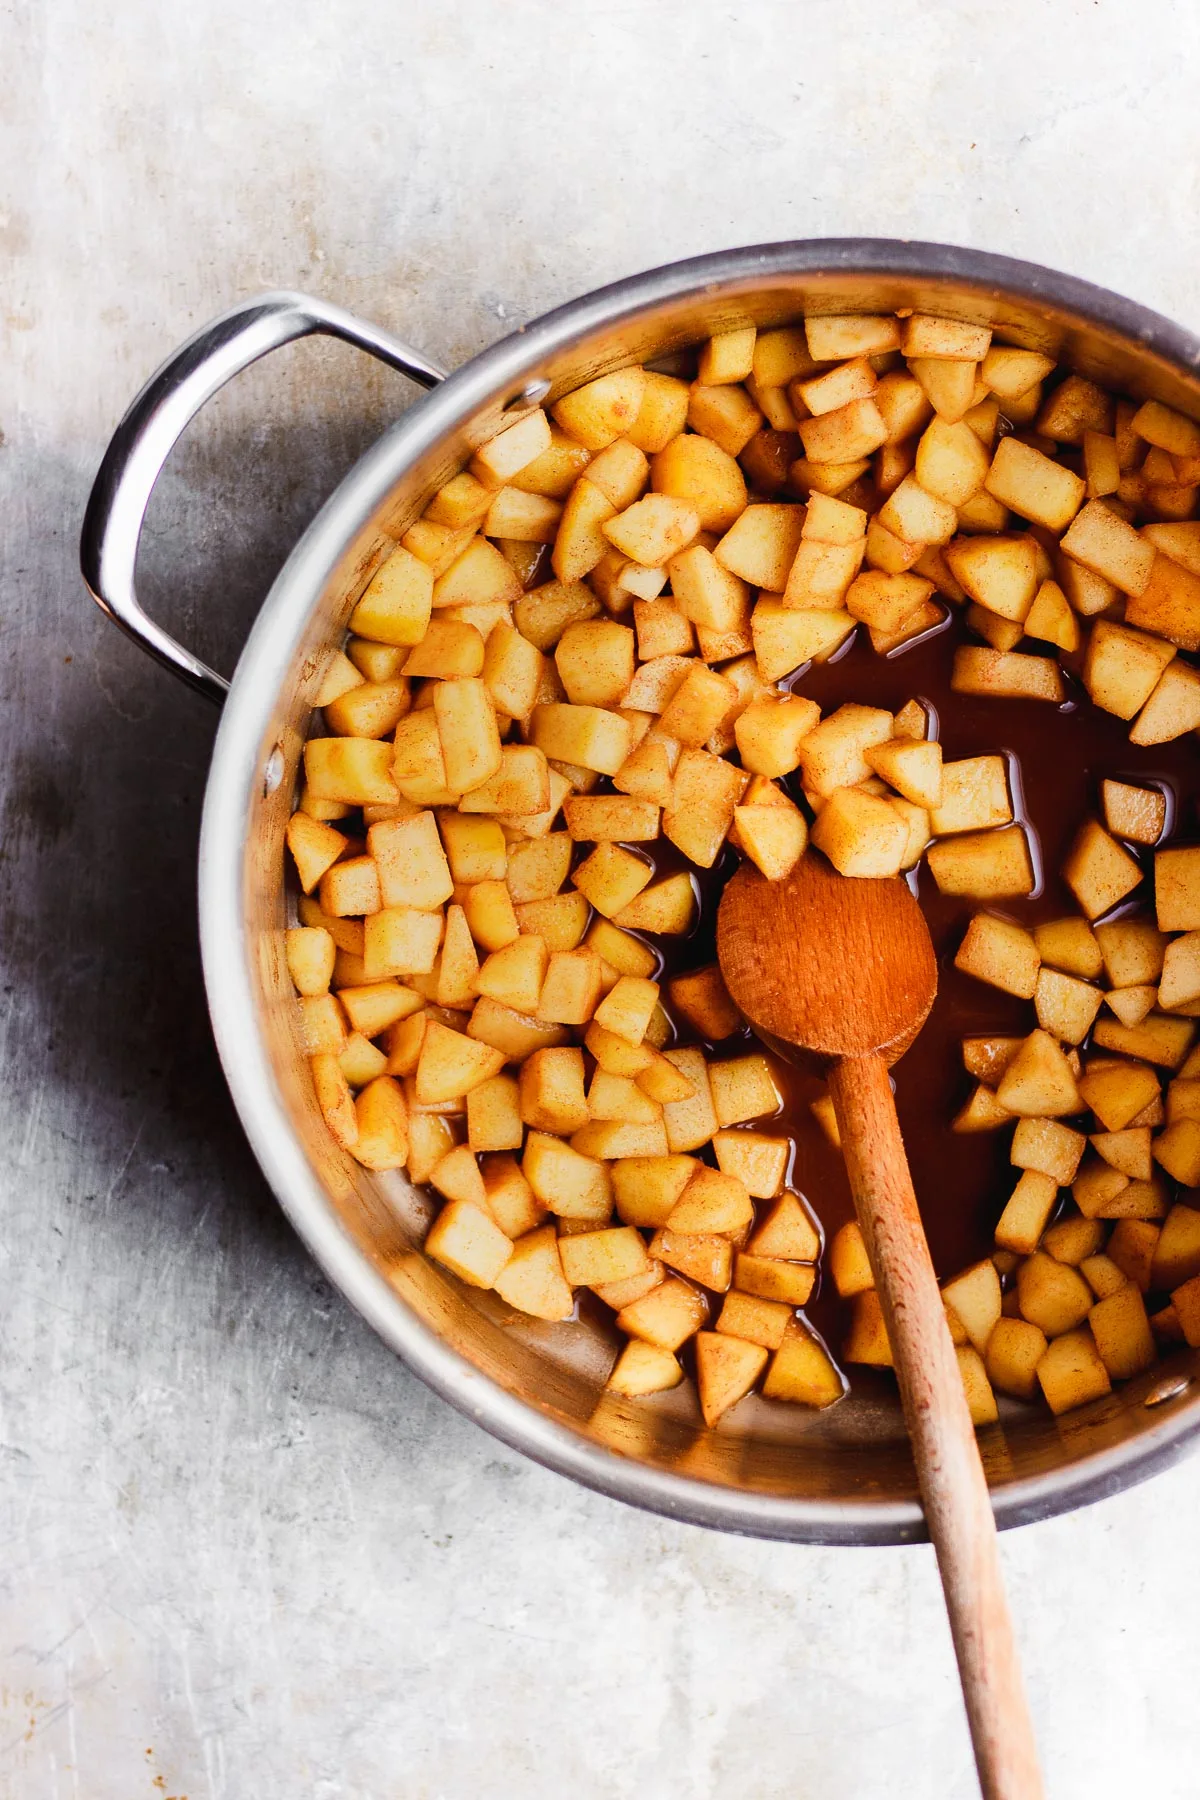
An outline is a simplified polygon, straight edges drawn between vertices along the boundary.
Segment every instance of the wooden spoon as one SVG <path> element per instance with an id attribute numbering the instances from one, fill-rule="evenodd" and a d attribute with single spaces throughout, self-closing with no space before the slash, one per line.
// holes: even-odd
<path id="1" fill-rule="evenodd" d="M 914 1041 L 932 1006 L 938 984 L 935 956 L 921 908 L 903 879 L 846 879 L 810 850 L 787 878 L 772 883 L 747 864 L 727 884 L 719 909 L 716 946 L 728 991 L 754 1028 L 803 1054 L 794 1059 L 827 1077 L 857 1214 L 885 1317 L 928 1526 L 938 1559 L 982 1792 L 987 1800 L 1039 1800 L 1044 1792 L 1002 1578 L 993 1513 L 950 1333 L 915 1198 L 887 1070 Z"/>

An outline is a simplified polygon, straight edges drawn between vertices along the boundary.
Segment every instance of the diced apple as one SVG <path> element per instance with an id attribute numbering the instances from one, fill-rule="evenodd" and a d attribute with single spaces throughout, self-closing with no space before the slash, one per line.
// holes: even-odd
<path id="1" fill-rule="evenodd" d="M 894 1362 L 879 1294 L 873 1289 L 862 1291 L 854 1298 L 851 1325 L 843 1350 L 844 1359 L 848 1362 L 880 1367 L 893 1367 Z"/>
<path id="2" fill-rule="evenodd" d="M 662 811 L 662 832 L 694 863 L 705 869 L 713 865 L 727 834 L 746 779 L 742 772 L 723 759 L 701 749 L 691 749 L 683 751 L 676 769 L 672 803 Z"/>
<path id="3" fill-rule="evenodd" d="M 1024 999 L 1033 998 L 1039 977 L 1040 959 L 1033 937 L 1021 927 L 990 914 L 977 913 L 973 917 L 955 959 L 955 967 L 993 986 Z"/>
<path id="4" fill-rule="evenodd" d="M 734 1285 L 736 1289 L 760 1298 L 798 1307 L 807 1304 L 815 1285 L 817 1271 L 815 1263 L 801 1263 L 760 1256 L 739 1251 L 734 1260 Z"/>
<path id="5" fill-rule="evenodd" d="M 1006 1204 L 995 1231 L 995 1241 L 998 1247 L 1028 1256 L 1036 1249 L 1058 1197 L 1058 1182 L 1050 1176 L 1033 1170 L 1025 1170 Z"/>
<path id="6" fill-rule="evenodd" d="M 664 1227 L 659 1229 L 651 1240 L 648 1252 L 674 1270 L 713 1292 L 722 1293 L 728 1289 L 732 1276 L 733 1252 L 730 1240 L 726 1235 L 711 1233 L 681 1233 Z"/>
<path id="7" fill-rule="evenodd" d="M 1003 1074 L 996 1093 L 997 1102 L 1011 1113 L 1026 1117 L 1054 1118 L 1079 1112 L 1083 1104 L 1069 1063 L 1061 1048 L 1049 1034 L 1039 1028 L 1028 1036 Z"/>
<path id="8" fill-rule="evenodd" d="M 1014 825 L 1004 829 L 957 836 L 931 845 L 927 856 L 930 871 L 941 893 L 985 900 L 1021 897 L 1033 892 L 1034 874 L 1025 835 L 1020 826 Z"/>
<path id="9" fill-rule="evenodd" d="M 622 929 L 653 932 L 663 935 L 685 935 L 691 928 L 697 911 L 695 891 L 692 879 L 684 870 L 649 886 L 623 905 L 612 917 Z"/>
<path id="10" fill-rule="evenodd" d="M 1022 623 L 1030 612 L 1039 584 L 1037 549 L 1035 540 L 1027 536 L 980 536 L 955 539 L 945 550 L 946 560 L 956 579 L 971 598 L 980 605 L 1004 618 Z"/>
<path id="11" fill-rule="evenodd" d="M 845 1393 L 845 1383 L 820 1339 L 799 1321 L 791 1320 L 788 1325 L 771 1361 L 763 1386 L 765 1397 L 821 1408 L 834 1404 Z"/>
<path id="12" fill-rule="evenodd" d="M 683 1380 L 683 1370 L 672 1352 L 633 1337 L 626 1344 L 606 1383 L 608 1390 L 623 1396 L 634 1398 L 674 1388 Z"/>
<path id="13" fill-rule="evenodd" d="M 708 1304 L 702 1293 L 685 1281 L 672 1277 L 657 1286 L 642 1299 L 622 1309 L 617 1316 L 617 1326 L 633 1338 L 641 1340 L 661 1350 L 674 1352 L 703 1325 L 708 1315 Z"/>
<path id="14" fill-rule="evenodd" d="M 1112 1380 L 1126 1380 L 1152 1366 L 1158 1357 L 1141 1292 L 1131 1282 L 1108 1297 L 1100 1300 L 1089 1310 L 1088 1321 L 1098 1354 Z"/>
<path id="15" fill-rule="evenodd" d="M 908 846 L 908 830 L 890 803 L 854 788 L 837 789 L 828 799 L 818 815 L 811 832 L 812 844 L 825 853 L 842 875 L 860 877 L 885 877 L 897 875 L 904 865 Z"/>
<path id="16" fill-rule="evenodd" d="M 1018 1119 L 1011 1150 L 1011 1161 L 1019 1168 L 1040 1173 L 1053 1181 L 1056 1187 L 1069 1185 L 1074 1179 L 1087 1141 L 1084 1134 L 1073 1130 L 1052 1119 L 1026 1116 Z"/>

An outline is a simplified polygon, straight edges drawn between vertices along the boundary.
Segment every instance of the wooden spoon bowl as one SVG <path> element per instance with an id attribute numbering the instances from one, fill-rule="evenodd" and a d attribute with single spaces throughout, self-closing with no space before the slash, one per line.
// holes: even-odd
<path id="1" fill-rule="evenodd" d="M 747 863 L 733 876 L 722 894 L 717 923 L 718 958 L 730 995 L 752 1024 L 795 1048 L 821 1073 L 837 1058 L 875 1053 L 891 1065 L 910 1047 L 931 1010 L 937 992 L 937 966 L 927 925 L 917 901 L 904 879 L 848 880 L 816 853 L 808 853 L 785 879 L 772 883 Z"/>

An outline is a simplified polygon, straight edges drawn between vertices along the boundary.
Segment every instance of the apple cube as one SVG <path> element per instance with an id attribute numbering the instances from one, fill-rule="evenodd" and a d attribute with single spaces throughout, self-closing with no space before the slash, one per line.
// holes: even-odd
<path id="1" fill-rule="evenodd" d="M 760 675 L 764 681 L 775 681 L 812 660 L 826 660 L 855 629 L 855 620 L 844 612 L 824 609 L 796 609 L 761 596 L 754 607 L 751 619 L 752 643 Z"/>
<path id="2" fill-rule="evenodd" d="M 820 1339 L 799 1321 L 792 1319 L 788 1324 L 772 1359 L 764 1381 L 763 1392 L 766 1397 L 821 1408 L 834 1404 L 845 1393 L 845 1382 Z"/>
<path id="3" fill-rule="evenodd" d="M 1039 1025 L 1065 1043 L 1080 1044 L 1092 1027 L 1103 998 L 1100 990 L 1074 977 L 1055 970 L 1043 969 L 1039 973 L 1034 996 Z"/>
<path id="4" fill-rule="evenodd" d="M 944 784 L 941 745 L 935 741 L 914 740 L 900 736 L 880 745 L 867 747 L 863 755 L 869 767 L 906 799 L 920 807 L 932 809 L 943 804 Z"/>
<path id="5" fill-rule="evenodd" d="M 1093 1302 L 1091 1290 L 1081 1275 L 1069 1265 L 1061 1263 L 1041 1251 L 1035 1251 L 1017 1270 L 1017 1292 L 1022 1318 L 1038 1326 L 1051 1340 L 1075 1329 L 1086 1319 Z"/>
<path id="6" fill-rule="evenodd" d="M 705 750 L 692 748 L 684 751 L 676 768 L 672 803 L 663 809 L 662 826 L 664 835 L 698 866 L 707 868 L 713 865 L 729 830 L 746 778 L 736 767 Z"/>
<path id="7" fill-rule="evenodd" d="M 943 1299 L 951 1307 L 966 1331 L 969 1341 L 981 1352 L 985 1349 L 992 1329 L 1000 1315 L 1001 1297 L 999 1278 L 991 1259 L 983 1259 L 942 1286 Z"/>
<path id="8" fill-rule="evenodd" d="M 685 1281 L 671 1277 L 655 1287 L 649 1294 L 622 1309 L 617 1316 L 617 1326 L 629 1335 L 661 1350 L 674 1352 L 703 1325 L 708 1316 L 708 1303 L 703 1294 Z"/>
<path id="9" fill-rule="evenodd" d="M 673 1388 L 683 1380 L 683 1370 L 672 1352 L 652 1344 L 633 1338 L 625 1345 L 606 1383 L 608 1390 L 626 1397 L 636 1398 Z"/>
<path id="10" fill-rule="evenodd" d="M 1066 1332 L 1049 1344 L 1037 1366 L 1037 1375 L 1045 1400 L 1054 1414 L 1059 1415 L 1107 1394 L 1112 1390 L 1109 1376 L 1089 1329 L 1077 1329 Z"/>
<path id="11" fill-rule="evenodd" d="M 775 1301 L 793 1307 L 805 1306 L 811 1295 L 816 1281 L 816 1265 L 760 1256 L 739 1251 L 734 1260 L 734 1284 L 737 1289 L 763 1299 Z"/>
<path id="12" fill-rule="evenodd" d="M 873 1288 L 859 1293 L 854 1299 L 850 1330 L 843 1347 L 844 1361 L 878 1367 L 894 1367 L 894 1362 L 879 1295 Z"/>
<path id="13" fill-rule="evenodd" d="M 1124 593 L 1134 596 L 1141 594 L 1147 586 L 1156 554 L 1153 545 L 1147 543 L 1136 530 L 1100 499 L 1088 500 L 1060 541 L 1063 553 L 1110 581 Z"/>
<path id="14" fill-rule="evenodd" d="M 984 484 L 988 493 L 1024 518 L 1058 533 L 1068 526 L 1084 500 L 1086 484 L 1081 477 L 1035 448 L 1013 436 L 1002 438 L 997 448 Z"/>
<path id="15" fill-rule="evenodd" d="M 696 1335 L 696 1361 L 697 1383 L 702 1415 L 706 1425 L 711 1427 L 751 1389 L 768 1360 L 769 1352 L 766 1348 L 717 1332 L 699 1331 Z"/>
<path id="16" fill-rule="evenodd" d="M 669 1149 L 673 1152 L 687 1152 L 700 1147 L 710 1141 L 719 1124 L 715 1113 L 707 1063 L 702 1051 L 690 1048 L 665 1051 L 666 1057 L 692 1085 L 694 1092 L 689 1098 L 664 1106 L 664 1119 Z"/>
<path id="17" fill-rule="evenodd" d="M 696 1030 L 699 1035 L 713 1043 L 718 1043 L 743 1027 L 745 1021 L 729 995 L 718 965 L 714 963 L 684 975 L 672 977 L 668 983 L 668 993 L 672 1004 Z"/>
<path id="18" fill-rule="evenodd" d="M 679 1199 L 700 1166 L 692 1156 L 675 1155 L 625 1158 L 614 1163 L 611 1172 L 616 1207 L 619 1217 L 628 1225 L 654 1230 L 664 1226 Z"/>
<path id="19" fill-rule="evenodd" d="M 610 1174 L 604 1163 L 581 1153 L 555 1136 L 538 1131 L 529 1132 L 522 1161 L 522 1171 L 536 1199 L 551 1212 L 564 1219 L 606 1222 L 611 1213 L 613 1196 Z"/>
<path id="20" fill-rule="evenodd" d="M 638 1231 L 627 1225 L 569 1235 L 560 1239 L 558 1245 L 563 1275 L 570 1286 L 596 1286 L 644 1274 L 648 1266 L 645 1244 Z"/>
<path id="21" fill-rule="evenodd" d="M 1033 1170 L 1025 1170 L 1004 1209 L 995 1231 L 995 1241 L 998 1247 L 1028 1256 L 1036 1249 L 1058 1197 L 1058 1184 L 1052 1177 Z"/>
<path id="22" fill-rule="evenodd" d="M 964 1134 L 997 1129 L 1012 1123 L 1013 1113 L 1000 1104 L 993 1090 L 981 1082 L 952 1121 L 951 1130 L 958 1134 Z"/>
<path id="23" fill-rule="evenodd" d="M 1002 1076 L 996 1095 L 997 1102 L 1011 1113 L 1026 1117 L 1054 1118 L 1079 1112 L 1083 1105 L 1075 1077 L 1065 1054 L 1052 1037 L 1039 1028 L 1027 1037 Z"/>
<path id="24" fill-rule="evenodd" d="M 513 1253 L 513 1244 L 484 1211 L 469 1202 L 454 1200 L 443 1209 L 427 1235 L 424 1246 L 426 1253 L 449 1269 L 468 1285 L 484 1288 L 492 1287 Z"/>
<path id="25" fill-rule="evenodd" d="M 708 1233 L 683 1233 L 660 1227 L 652 1239 L 649 1248 L 651 1256 L 659 1259 L 676 1271 L 714 1292 L 725 1292 L 730 1285 L 733 1263 L 733 1252 L 729 1238 L 722 1234 Z"/>
<path id="26" fill-rule="evenodd" d="M 1098 1353 L 1111 1380 L 1126 1380 L 1142 1372 L 1157 1361 L 1157 1353 L 1142 1294 L 1131 1282 L 1098 1302 L 1089 1311 L 1088 1322 Z"/>
<path id="27" fill-rule="evenodd" d="M 967 1073 L 992 1086 L 996 1085 L 1023 1042 L 1023 1037 L 976 1037 L 964 1038 L 961 1045 L 964 1069 Z"/>
<path id="28" fill-rule="evenodd" d="M 690 930 L 696 915 L 696 895 L 691 876 L 682 871 L 646 887 L 612 915 L 618 926 L 624 929 L 652 932 L 662 935 L 684 935 Z M 592 904 L 596 904 L 594 895 L 589 894 Z M 574 878 L 578 881 L 578 869 Z"/>
<path id="29" fill-rule="evenodd" d="M 531 724 L 533 742 L 546 756 L 603 774 L 614 775 L 619 769 L 630 751 L 631 726 L 620 714 L 599 707 L 565 704 L 542 704 L 534 708 Z"/>
<path id="30" fill-rule="evenodd" d="M 1057 1261 L 1077 1267 L 1102 1250 L 1106 1236 L 1106 1227 L 1102 1221 L 1068 1216 L 1056 1222 L 1044 1232 L 1040 1247 Z"/>
<path id="31" fill-rule="evenodd" d="M 793 505 L 767 503 L 749 505 L 723 535 L 714 552 L 717 563 L 752 586 L 774 593 L 783 593 L 799 547 L 803 518 L 802 509 Z"/>
<path id="32" fill-rule="evenodd" d="M 1092 629 L 1083 671 L 1085 685 L 1094 704 L 1124 719 L 1132 718 L 1146 703 L 1158 685 L 1165 668 L 1175 655 L 1175 647 L 1164 640 L 1102 618 L 1097 620 Z"/>
<path id="33" fill-rule="evenodd" d="M 970 598 L 989 611 L 1016 622 L 1024 622 L 1031 608 L 1040 583 L 1037 542 L 1029 536 L 986 535 L 975 537 L 959 537 L 946 547 L 945 558 L 951 572 Z"/>
<path id="34" fill-rule="evenodd" d="M 605 708 L 619 705 L 633 677 L 635 666 L 635 637 L 633 631 L 614 620 L 592 619 L 569 624 L 561 635 L 554 653 L 556 666 L 569 703 L 578 706 Z"/>
<path id="35" fill-rule="evenodd" d="M 1158 927 L 1163 931 L 1189 931 L 1200 928 L 1200 849 L 1185 848 L 1161 850 L 1155 854 L 1154 880 Z"/>
<path id="36" fill-rule="evenodd" d="M 712 1142 L 718 1165 L 723 1173 L 737 1178 L 754 1198 L 770 1199 L 777 1195 L 784 1179 L 791 1148 L 791 1140 L 785 1137 L 775 1137 L 753 1130 L 722 1129 L 713 1134 Z"/>
<path id="37" fill-rule="evenodd" d="M 754 1215 L 753 1203 L 743 1183 L 734 1177 L 698 1164 L 665 1223 L 673 1233 L 713 1233 L 721 1235 L 736 1235 L 752 1222 Z"/>
<path id="38" fill-rule="evenodd" d="M 1154 558 L 1147 581 L 1142 589 L 1127 599 L 1125 614 L 1127 624 L 1155 633 L 1188 651 L 1200 650 L 1200 576 L 1189 567 L 1182 566 L 1168 555 L 1158 554 Z"/>
<path id="39" fill-rule="evenodd" d="M 943 764 L 942 800 L 930 812 L 930 827 L 936 837 L 960 832 L 984 830 L 992 826 L 1007 824 L 1013 817 L 1006 763 L 1001 755 L 985 755 Z"/>
<path id="40" fill-rule="evenodd" d="M 1019 1399 L 1028 1400 L 1033 1398 L 1037 1390 L 1037 1368 L 1047 1348 L 1047 1339 L 1039 1327 L 1021 1318 L 1003 1317 L 997 1321 L 987 1347 L 985 1362 L 986 1372 L 993 1388 Z"/>
<path id="41" fill-rule="evenodd" d="M 1020 926 L 990 914 L 976 913 L 972 919 L 955 959 L 956 967 L 982 981 L 1024 999 L 1033 998 L 1039 981 L 1040 957 L 1033 937 Z"/>
<path id="42" fill-rule="evenodd" d="M 1143 878 L 1140 866 L 1096 820 L 1089 820 L 1081 827 L 1063 867 L 1063 875 L 1088 919 L 1093 919 L 1110 910 L 1136 888 Z"/>
<path id="43" fill-rule="evenodd" d="M 837 789 L 821 809 L 810 834 L 814 846 L 824 852 L 842 875 L 861 877 L 885 877 L 897 875 L 905 863 L 909 837 L 906 826 L 890 803 L 854 788 Z"/>
<path id="44" fill-rule="evenodd" d="M 941 893 L 983 900 L 995 900 L 1025 896 L 1032 892 L 1035 880 L 1025 834 L 1020 826 L 1014 825 L 1005 829 L 963 834 L 931 845 L 928 854 L 929 869 Z"/>
<path id="45" fill-rule="evenodd" d="M 1037 1172 L 1052 1180 L 1056 1187 L 1069 1185 L 1074 1179 L 1087 1141 L 1083 1134 L 1048 1118 L 1024 1117 L 1018 1120 L 1011 1148 L 1011 1160 L 1014 1165 L 1027 1171 Z"/>

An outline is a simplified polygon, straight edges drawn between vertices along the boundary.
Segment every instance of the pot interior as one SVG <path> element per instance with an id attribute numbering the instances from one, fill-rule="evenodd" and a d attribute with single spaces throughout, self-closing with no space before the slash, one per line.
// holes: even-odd
<path id="1" fill-rule="evenodd" d="M 373 1176 L 335 1148 L 313 1103 L 281 941 L 289 910 L 283 883 L 283 831 L 293 800 L 300 750 L 324 651 L 340 642 L 349 614 L 372 572 L 437 489 L 494 429 L 501 407 L 531 374 L 551 380 L 551 398 L 627 361 L 656 360 L 719 330 L 797 322 L 805 312 L 929 311 L 991 324 L 999 340 L 1041 350 L 1105 385 L 1200 417 L 1200 384 L 1180 359 L 1183 334 L 1094 290 L 1062 283 L 1038 270 L 967 256 L 973 275 L 907 273 L 828 267 L 788 273 L 745 251 L 741 266 L 714 279 L 641 280 L 564 310 L 474 362 L 406 417 L 369 457 L 375 485 L 313 582 L 313 547 L 284 571 L 255 634 L 280 633 L 286 610 L 292 632 L 272 706 L 257 696 L 259 772 L 278 745 L 283 755 L 283 780 L 247 783 L 240 907 L 251 1002 L 274 1094 L 324 1207 L 375 1282 L 376 1302 L 367 1309 L 389 1340 L 447 1395 L 520 1447 L 621 1496 L 732 1528 L 802 1539 L 885 1540 L 922 1535 L 912 1462 L 891 1378 L 857 1370 L 849 1397 L 825 1414 L 748 1398 L 712 1432 L 702 1428 L 691 1384 L 651 1400 L 628 1401 L 603 1392 L 619 1336 L 599 1325 L 548 1325 L 515 1313 L 494 1294 L 467 1289 L 420 1253 L 431 1204 L 400 1175 Z M 1200 1419 L 1187 1383 L 1160 1406 L 1145 1403 L 1172 1373 L 1193 1374 L 1196 1354 L 1182 1351 L 1100 1401 L 1056 1420 L 1039 1407 L 1001 1400 L 1002 1423 L 981 1436 L 983 1459 L 1002 1523 L 1018 1523 L 1109 1492 L 1170 1459 Z M 327 1266 L 310 1204 L 271 1169 L 226 1036 L 221 1046 L 248 1129 L 293 1219 Z M 234 708 L 253 664 L 250 656 L 235 681 Z M 498 1416 L 498 1389 L 522 1403 Z M 989 280 L 988 269 L 1021 275 Z"/>

